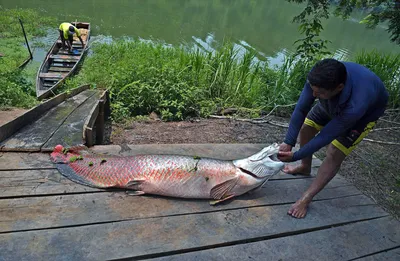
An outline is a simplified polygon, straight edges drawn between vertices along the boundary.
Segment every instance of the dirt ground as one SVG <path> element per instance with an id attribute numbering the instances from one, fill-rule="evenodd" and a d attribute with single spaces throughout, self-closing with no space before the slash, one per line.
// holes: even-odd
<path id="1" fill-rule="evenodd" d="M 16 108 L 4 108 L 0 109 L 0 126 L 16 118 L 21 115 L 27 111 L 26 109 Z"/>
<path id="2" fill-rule="evenodd" d="M 189 121 L 171 122 L 165 122 L 154 120 L 135 122 L 123 125 L 109 125 L 108 133 L 110 134 L 107 144 L 158 144 L 201 143 L 264 143 L 268 144 L 274 142 L 281 143 L 284 139 L 287 128 L 275 126 L 267 123 L 259 124 L 228 119 L 194 119 Z M 400 218 L 400 149 L 399 145 L 383 144 L 367 141 L 363 141 L 357 147 L 345 160 L 338 174 L 343 176 L 351 183 L 398 219 Z M 382 121 L 375 126 L 376 131 L 370 133 L 367 138 L 379 141 L 387 141 L 400 144 L 400 124 L 384 122 Z M 325 156 L 326 147 L 314 154 L 323 161 Z M 284 124 L 289 123 L 289 118 L 274 118 L 274 121 Z M 381 129 L 390 127 L 395 129 Z"/>

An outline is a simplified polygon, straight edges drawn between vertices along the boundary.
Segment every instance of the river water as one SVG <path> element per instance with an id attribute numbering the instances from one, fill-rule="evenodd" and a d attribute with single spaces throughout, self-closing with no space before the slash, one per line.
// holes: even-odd
<path id="1" fill-rule="evenodd" d="M 171 45 L 192 44 L 210 50 L 225 39 L 232 39 L 239 48 L 254 48 L 262 55 L 270 59 L 271 64 L 279 64 L 285 55 L 295 50 L 294 41 L 301 37 L 298 31 L 298 25 L 291 22 L 292 18 L 302 10 L 302 6 L 282 0 L 134 0 L 70 0 L 66 1 L 44 0 L 39 1 L 17 0 L 0 0 L 0 5 L 6 8 L 31 8 L 36 9 L 46 15 L 55 16 L 60 23 L 66 21 L 79 21 L 90 22 L 92 27 L 92 36 L 113 38 L 126 37 L 140 38 L 146 40 L 159 40 Z M 328 47 L 339 56 L 351 56 L 362 49 L 369 50 L 375 49 L 386 52 L 399 52 L 400 48 L 389 41 L 389 35 L 382 26 L 372 30 L 366 29 L 364 25 L 357 23 L 363 17 L 363 13 L 358 13 L 346 21 L 333 17 L 324 23 L 324 31 L 322 36 L 332 42 Z"/>

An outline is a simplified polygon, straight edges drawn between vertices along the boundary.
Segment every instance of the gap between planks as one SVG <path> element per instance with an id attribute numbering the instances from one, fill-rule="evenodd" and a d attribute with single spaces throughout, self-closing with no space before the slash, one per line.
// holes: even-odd
<path id="1" fill-rule="evenodd" d="M 378 251 L 365 255 L 355 258 L 347 260 L 350 261 L 351 261 L 363 259 L 369 257 L 371 257 L 375 255 L 390 251 L 398 249 L 400 249 L 400 245 L 397 245 L 399 246 L 389 248 L 379 251 Z"/>

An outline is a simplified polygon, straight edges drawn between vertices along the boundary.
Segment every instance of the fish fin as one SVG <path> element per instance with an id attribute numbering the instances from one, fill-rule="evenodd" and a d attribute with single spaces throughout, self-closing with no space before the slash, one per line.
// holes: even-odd
<path id="1" fill-rule="evenodd" d="M 234 195 L 230 195 L 221 199 L 216 200 L 212 200 L 210 201 L 210 205 L 215 205 L 222 202 L 232 198 L 234 197 Z"/>
<path id="2" fill-rule="evenodd" d="M 136 179 L 138 180 L 132 180 L 128 182 L 125 186 L 126 187 L 133 190 L 138 190 L 138 191 L 140 190 L 139 187 L 142 183 L 143 185 L 143 182 L 145 182 L 145 180 Z"/>
<path id="3" fill-rule="evenodd" d="M 210 196 L 214 199 L 220 199 L 224 197 L 227 193 L 228 192 L 236 185 L 238 178 L 234 178 L 224 182 L 213 187 L 210 192 Z"/>
<path id="4" fill-rule="evenodd" d="M 146 193 L 142 191 L 126 191 L 126 195 L 127 194 L 131 196 L 136 196 L 143 195 Z"/>

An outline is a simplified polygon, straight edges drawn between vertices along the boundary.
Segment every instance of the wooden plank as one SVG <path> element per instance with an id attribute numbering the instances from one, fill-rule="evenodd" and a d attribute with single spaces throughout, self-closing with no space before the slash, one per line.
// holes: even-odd
<path id="1" fill-rule="evenodd" d="M 0 222 L 0 233 L 13 231 L 35 229 L 93 223 L 118 221 L 123 220 L 155 217 L 209 212 L 240 208 L 280 204 L 294 203 L 301 194 L 311 183 L 311 179 L 286 180 L 274 181 L 255 193 L 240 196 L 226 204 L 218 206 L 212 206 L 205 200 L 178 199 L 169 197 L 146 196 L 134 197 L 127 195 L 122 191 L 114 193 L 109 192 L 92 194 L 39 197 L 4 199 L 0 201 L 0 216 L 7 217 Z M 32 186 L 29 181 L 25 183 L 25 179 L 33 180 L 33 184 L 45 180 L 39 192 L 44 193 L 64 192 L 62 185 L 54 182 L 55 178 L 66 181 L 55 172 L 47 171 L 46 175 L 54 177 L 49 180 L 45 178 L 43 173 L 30 171 L 30 176 L 18 172 L 17 177 L 13 177 L 12 183 L 17 186 L 9 186 L 10 181 L 2 180 L 6 183 L 4 194 L 9 195 L 30 195 Z M 362 194 L 353 186 L 345 186 L 343 181 L 335 180 L 316 196 L 315 200 L 329 199 Z M 48 192 L 43 189 L 47 186 L 53 186 Z M 79 191 L 79 186 L 75 186 L 73 191 Z M 19 185 L 18 181 L 24 181 L 23 185 Z M 12 191 L 10 187 L 15 188 L 18 192 Z M 61 188 L 54 188 L 55 184 Z M 70 187 L 70 183 L 65 183 Z"/>
<path id="2" fill-rule="evenodd" d="M 53 108 L 46 113 L 38 120 L 26 126 L 9 138 L 0 144 L 2 151 L 39 151 L 42 145 L 46 143 L 69 115 L 71 113 L 86 100 L 95 94 L 96 90 L 86 90 L 58 105 L 57 107 Z"/>
<path id="3" fill-rule="evenodd" d="M 56 67 L 52 66 L 53 67 L 49 67 L 49 71 L 62 72 L 70 72 L 71 70 L 71 68 L 60 67 Z"/>
<path id="4" fill-rule="evenodd" d="M 185 254 L 180 254 L 153 259 L 151 260 L 196 260 L 200 261 L 217 260 L 303 260 L 316 260 L 320 261 L 327 260 L 351 260 L 361 256 L 380 251 L 399 245 L 400 237 L 399 222 L 389 217 L 379 218 L 380 219 L 369 220 L 328 229 L 274 239 L 251 243 L 245 243 L 227 247 L 221 247 L 208 250 L 198 251 Z M 398 249 L 383 253 L 373 257 L 364 258 L 356 260 L 399 260 L 400 254 L 400 249 Z"/>
<path id="5" fill-rule="evenodd" d="M 80 59 L 80 56 L 68 55 L 50 55 L 50 58 L 54 59 L 69 60 L 76 60 L 76 61 Z"/>
<path id="6" fill-rule="evenodd" d="M 44 113 L 48 112 L 49 110 L 62 102 L 67 98 L 75 95 L 91 87 L 87 84 L 78 87 L 74 89 L 68 94 L 64 93 L 60 94 L 55 97 L 36 106 L 17 118 L 1 126 L 0 127 L 0 142 L 8 138 L 17 131 L 29 124 L 40 118 Z M 0 148 L 2 144 L 0 143 Z"/>
<path id="7" fill-rule="evenodd" d="M 0 153 L 0 170 L 17 170 L 40 169 L 55 169 L 54 164 L 50 160 L 48 154 L 42 153 L 20 153 L 8 152 L 6 153 Z"/>
<path id="8" fill-rule="evenodd" d="M 65 67 L 72 68 L 74 64 L 68 63 L 60 63 L 56 62 L 58 63 L 52 63 L 51 66 L 56 67 Z"/>
<path id="9" fill-rule="evenodd" d="M 67 50 L 62 50 L 58 51 L 58 55 L 59 54 L 67 55 L 80 56 L 82 52 L 82 50 L 74 49 L 78 51 L 78 53 L 70 52 Z"/>
<path id="10" fill-rule="evenodd" d="M 99 116 L 101 106 L 104 101 L 107 91 L 104 91 L 100 96 L 98 101 L 95 106 L 93 106 L 84 124 L 82 134 L 84 142 L 88 147 L 90 147 L 94 145 L 93 136 L 93 131 L 94 125 L 97 120 Z M 104 126 L 97 126 L 97 128 L 104 128 Z M 104 113 L 102 115 L 104 118 Z"/>
<path id="11" fill-rule="evenodd" d="M 358 259 L 355 260 L 360 261 L 396 261 L 400 260 L 400 246 L 399 246 L 396 248 L 391 250 L 385 251 L 372 255 Z"/>
<path id="12" fill-rule="evenodd" d="M 97 105 L 100 93 L 96 90 L 93 90 L 94 94 L 89 98 L 84 101 L 76 110 L 72 112 L 57 130 L 47 142 L 42 146 L 41 151 L 52 151 L 56 145 L 60 144 L 66 147 L 71 147 L 85 144 L 82 136 L 82 132 L 86 119 L 91 115 L 88 115 L 88 111 L 92 111 L 90 110 Z"/>
<path id="13" fill-rule="evenodd" d="M 85 259 L 100 260 L 143 256 L 187 249 L 196 249 L 241 241 L 282 235 L 338 225 L 367 219 L 378 218 L 388 214 L 365 196 L 353 196 L 344 198 L 315 202 L 312 208 L 313 212 L 309 214 L 307 219 L 299 220 L 294 219 L 286 214 L 288 205 L 282 205 L 240 209 L 192 215 L 183 215 L 124 221 L 110 223 L 45 230 L 0 234 L 0 251 L 5 259 L 13 259 L 17 260 L 34 259 L 54 260 L 58 259 L 71 260 L 80 260 Z"/>
<path id="14" fill-rule="evenodd" d="M 82 46 L 80 42 L 78 43 L 73 43 L 72 47 L 78 47 L 82 48 Z M 62 41 L 61 40 L 57 40 L 57 43 L 62 44 Z"/>
<path id="15" fill-rule="evenodd" d="M 42 85 L 45 87 L 52 87 L 55 83 L 50 82 L 46 82 Z"/>
<path id="16" fill-rule="evenodd" d="M 59 79 L 63 78 L 68 74 L 66 73 L 60 73 L 52 72 L 49 72 L 45 73 L 41 73 L 40 72 L 39 77 L 44 78 L 55 78 Z"/>
<path id="17" fill-rule="evenodd" d="M 61 79 L 59 78 L 44 78 L 44 80 L 43 78 L 44 82 L 52 82 L 56 83 Z"/>
<path id="18" fill-rule="evenodd" d="M 7 171 L 0 171 L 0 185 L 1 193 L 0 198 L 46 195 L 70 193 L 79 193 L 91 191 L 100 191 L 99 189 L 83 186 L 71 181 L 59 174 L 58 170 L 54 169 L 43 169 L 39 170 L 29 170 Z"/>
<path id="19" fill-rule="evenodd" d="M 54 57 L 53 62 L 64 63 L 70 63 L 74 65 L 76 65 L 74 64 L 78 61 L 75 59 L 59 59 L 55 58 Z"/>

